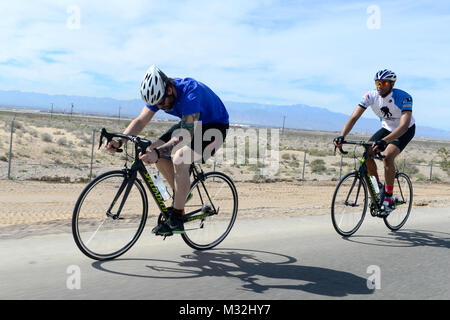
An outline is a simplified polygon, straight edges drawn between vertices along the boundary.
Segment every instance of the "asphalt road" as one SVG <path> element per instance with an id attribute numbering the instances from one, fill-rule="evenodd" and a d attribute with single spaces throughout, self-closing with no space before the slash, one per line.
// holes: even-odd
<path id="1" fill-rule="evenodd" d="M 334 230 L 329 216 L 306 216 L 282 219 L 238 220 L 228 238 L 214 250 L 199 252 L 188 247 L 178 235 L 164 240 L 150 233 L 152 221 L 148 223 L 143 235 L 131 250 L 116 260 L 98 263 L 85 257 L 77 248 L 70 234 L 38 236 L 0 241 L 0 299 L 160 299 L 219 300 L 366 299 L 450 299 L 450 208 L 414 208 L 409 220 L 402 230 L 394 233 L 387 229 L 382 220 L 368 216 L 359 231 L 347 240 L 340 237 Z"/>

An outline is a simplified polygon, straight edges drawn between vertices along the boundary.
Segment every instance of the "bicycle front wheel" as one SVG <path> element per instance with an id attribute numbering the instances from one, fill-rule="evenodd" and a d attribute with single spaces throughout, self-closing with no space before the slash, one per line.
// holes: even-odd
<path id="1" fill-rule="evenodd" d="M 412 184 L 410 178 L 406 174 L 402 173 L 397 173 L 396 176 L 394 190 L 394 199 L 395 209 L 388 216 L 384 218 L 384 222 L 389 229 L 393 231 L 396 231 L 403 227 L 409 217 L 412 206 L 413 198 L 413 191 Z"/>
<path id="2" fill-rule="evenodd" d="M 232 180 L 227 176 L 219 172 L 209 172 L 193 182 L 191 186 L 190 193 L 185 208 L 186 216 L 184 225 L 185 227 L 185 232 L 182 236 L 183 240 L 191 247 L 198 250 L 203 250 L 210 249 L 216 246 L 224 240 L 231 230 L 236 219 L 238 208 L 238 198 L 237 191 Z"/>
<path id="3" fill-rule="evenodd" d="M 336 188 L 333 198 L 331 208 L 332 223 L 336 231 L 341 235 L 345 237 L 350 236 L 356 232 L 360 227 L 364 219 L 368 203 L 368 194 L 366 182 L 361 178 L 357 172 L 352 172 L 343 177 Z"/>
<path id="4" fill-rule="evenodd" d="M 148 202 L 144 187 L 138 179 L 134 179 L 129 190 L 128 196 L 118 216 L 117 213 L 127 189 L 130 179 L 125 171 L 112 171 L 101 175 L 88 184 L 80 195 L 74 209 L 72 221 L 72 231 L 74 239 L 79 249 L 88 257 L 98 260 L 106 260 L 115 258 L 123 254 L 133 246 L 143 231 L 147 218 Z"/>

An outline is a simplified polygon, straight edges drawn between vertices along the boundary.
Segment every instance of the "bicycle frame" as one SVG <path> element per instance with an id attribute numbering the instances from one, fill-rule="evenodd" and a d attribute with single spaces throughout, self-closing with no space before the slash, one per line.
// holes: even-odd
<path id="1" fill-rule="evenodd" d="M 372 201 L 372 202 L 377 210 L 381 209 L 381 202 L 380 204 L 381 199 L 379 198 L 371 179 L 370 180 L 370 175 L 367 168 L 367 164 L 366 161 L 369 157 L 368 150 L 366 150 L 363 155 L 360 163 L 360 167 L 358 171 L 359 176 L 364 178 L 369 188 L 369 193 L 371 197 Z"/>
<path id="2" fill-rule="evenodd" d="M 120 214 L 123 207 L 127 199 L 132 186 L 137 177 L 138 171 L 140 175 L 148 188 L 161 212 L 165 215 L 168 211 L 161 194 L 158 189 L 155 185 L 149 173 L 143 163 L 140 159 L 135 159 L 130 169 L 125 168 L 124 171 L 127 175 L 127 179 L 124 179 L 115 196 L 108 210 L 107 215 L 115 219 L 119 219 Z M 118 209 L 117 213 L 114 215 L 110 212 L 124 191 L 125 190 L 123 197 Z M 140 153 L 136 153 L 137 156 Z"/>
<path id="3" fill-rule="evenodd" d="M 139 154 L 145 153 L 147 148 L 151 145 L 150 141 L 136 137 L 131 137 L 131 139 L 135 144 L 135 158 L 130 168 L 125 168 L 124 171 L 127 177 L 122 183 L 117 192 L 107 212 L 107 216 L 119 220 L 121 211 L 127 199 L 131 189 L 137 177 L 138 171 L 151 193 L 158 207 L 165 218 L 168 211 L 161 194 L 155 185 L 143 162 L 139 157 Z M 185 221 L 191 221 L 199 219 L 203 219 L 207 217 L 218 213 L 203 182 L 203 170 L 197 168 L 194 163 L 190 166 L 190 171 L 193 175 L 194 181 L 199 179 L 213 209 L 201 215 L 194 216 L 196 213 L 205 211 L 203 207 L 199 209 L 184 215 Z M 101 137 L 106 136 L 109 142 L 114 137 L 122 137 L 130 140 L 130 136 L 119 134 L 109 134 L 103 128 Z M 124 191 L 125 189 L 125 192 L 116 214 L 112 214 L 111 211 Z M 204 203 L 203 197 L 199 191 L 199 193 L 202 203 Z M 100 140 L 100 146 L 102 143 L 102 137 Z M 120 148 L 118 151 L 123 152 Z"/>
<path id="4" fill-rule="evenodd" d="M 371 145 L 370 143 L 360 142 L 352 142 L 346 141 L 345 143 L 363 146 L 365 148 L 365 152 L 364 152 L 360 162 L 360 166 L 356 175 L 360 177 L 359 182 L 358 189 L 355 200 L 355 203 L 352 204 L 352 206 L 356 206 L 356 201 L 358 198 L 363 178 L 369 188 L 369 193 L 374 207 L 370 210 L 381 210 L 381 201 L 370 178 L 370 175 L 367 168 L 367 159 L 371 158 L 376 159 L 381 159 L 385 158 L 379 153 L 373 155 L 369 155 L 369 148 Z M 349 193 L 346 200 L 346 204 L 348 204 L 348 198 L 352 192 L 355 186 L 356 178 L 352 186 L 349 191 Z M 343 154 L 347 154 L 349 152 L 343 151 L 341 147 L 339 151 Z"/>

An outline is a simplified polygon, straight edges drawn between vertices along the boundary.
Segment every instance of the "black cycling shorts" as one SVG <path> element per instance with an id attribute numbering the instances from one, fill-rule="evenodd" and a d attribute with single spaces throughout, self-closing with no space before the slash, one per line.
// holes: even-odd
<path id="1" fill-rule="evenodd" d="M 225 141 L 226 135 L 229 128 L 229 124 L 217 123 L 211 123 L 207 124 L 202 124 L 201 127 L 201 136 L 198 131 L 194 132 L 194 138 L 191 142 L 191 149 L 197 153 L 202 155 L 202 164 L 210 157 L 208 156 L 213 156 L 216 152 L 222 145 Z M 172 138 L 173 128 L 164 133 L 159 139 L 165 142 L 167 142 Z M 201 139 L 201 142 L 196 143 L 195 138 Z M 197 125 L 196 130 L 200 129 L 200 125 Z M 201 150 L 195 150 L 199 147 L 201 147 Z"/>
<path id="2" fill-rule="evenodd" d="M 395 145 L 402 151 L 408 144 L 411 141 L 415 134 L 415 124 L 409 128 L 405 134 L 391 142 L 389 143 Z M 384 128 L 382 128 L 376 132 L 369 140 L 370 141 L 374 141 L 374 142 L 382 139 L 391 133 L 392 132 Z"/>

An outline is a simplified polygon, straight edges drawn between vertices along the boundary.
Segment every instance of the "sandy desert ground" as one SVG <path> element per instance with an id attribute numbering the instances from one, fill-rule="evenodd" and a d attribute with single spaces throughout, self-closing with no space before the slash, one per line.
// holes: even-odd
<path id="1" fill-rule="evenodd" d="M 92 160 L 94 177 L 106 171 L 123 167 L 125 156 L 119 154 L 112 156 L 103 149 L 98 150 L 98 136 L 93 135 L 103 126 L 114 132 L 122 132 L 130 120 L 92 117 L 1 111 L 0 118 L 0 149 L 0 238 L 15 237 L 54 232 L 70 232 L 70 219 L 78 195 L 89 180 L 91 153 L 95 154 Z M 343 158 L 333 153 L 332 139 L 337 133 L 294 130 L 286 130 L 280 134 L 279 149 L 279 171 L 270 177 L 260 177 L 261 161 L 253 164 L 247 157 L 244 163 L 235 163 L 230 165 L 218 164 L 217 169 L 233 178 L 239 193 L 239 218 L 259 218 L 267 216 L 292 216 L 310 214 L 329 214 L 332 195 L 340 175 L 354 170 L 357 161 L 352 158 L 353 152 Z M 399 158 L 398 166 L 411 176 L 414 187 L 414 206 L 450 206 L 450 175 L 437 165 L 440 159 L 437 152 L 441 147 L 450 150 L 450 141 L 416 137 Z M 141 135 L 153 139 L 173 125 L 166 121 L 151 123 Z M 12 119 L 14 119 L 14 128 L 11 170 L 11 180 L 7 179 L 10 140 Z M 365 140 L 369 135 L 350 135 L 352 140 Z M 205 171 L 210 171 L 215 167 L 210 159 L 204 166 Z M 149 212 L 150 216 L 158 214 L 153 204 Z M 429 164 L 433 161 L 434 165 L 431 173 Z M 434 182 L 428 182 L 431 174 Z"/>
<path id="2" fill-rule="evenodd" d="M 71 232 L 71 219 L 74 206 L 78 196 L 86 184 L 76 183 L 52 183 L 32 181 L 18 181 L 0 180 L 0 235 L 0 239 L 15 238 L 20 238 L 28 236 L 64 232 Z M 325 215 L 330 213 L 330 202 L 337 182 L 305 181 L 301 182 L 253 183 L 242 182 L 236 184 L 239 194 L 239 219 L 249 219 L 269 217 L 288 217 L 302 215 Z M 415 182 L 414 187 L 414 207 L 421 206 L 450 206 L 450 185 L 446 184 Z M 155 223 L 158 212 L 152 201 L 149 211 L 150 223 Z"/>

